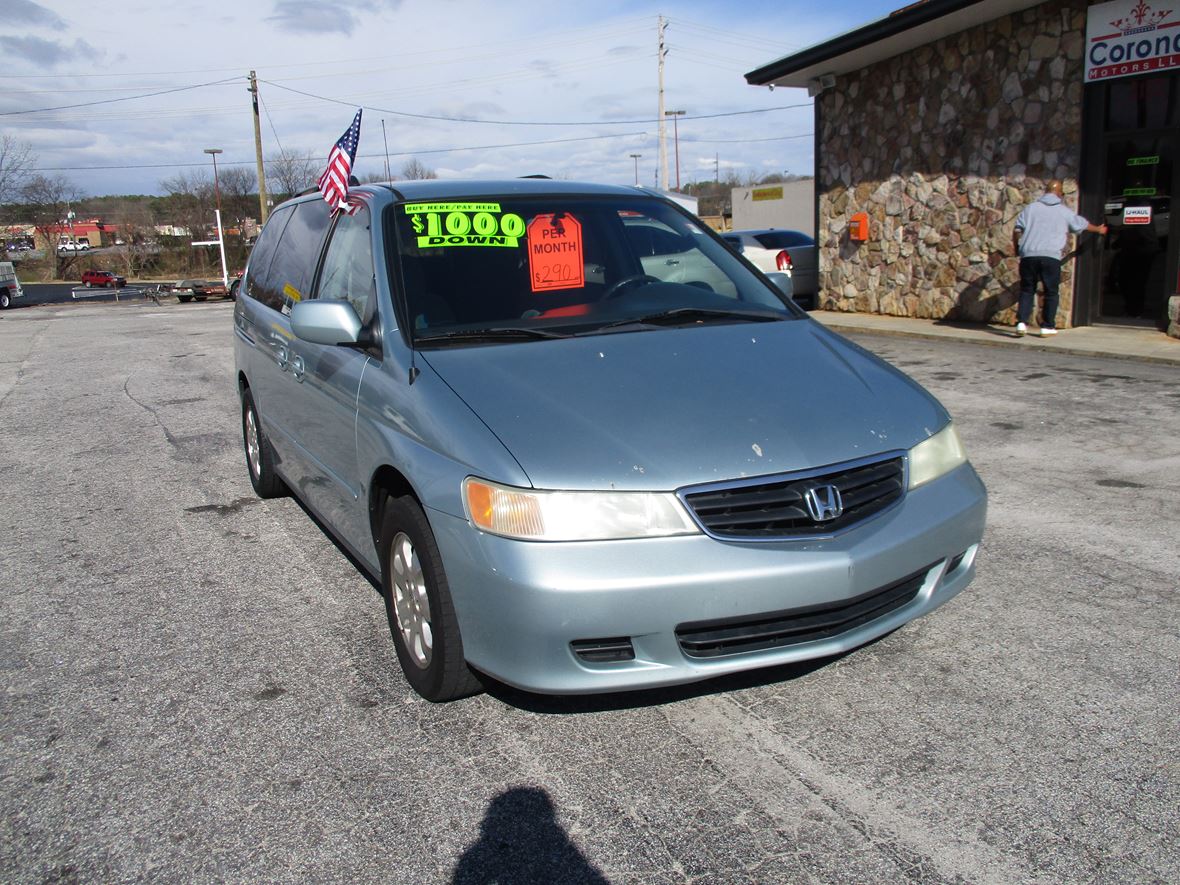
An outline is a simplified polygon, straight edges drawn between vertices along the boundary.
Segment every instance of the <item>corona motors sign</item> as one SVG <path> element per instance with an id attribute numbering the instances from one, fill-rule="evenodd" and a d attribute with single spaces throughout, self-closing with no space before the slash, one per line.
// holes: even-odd
<path id="1" fill-rule="evenodd" d="M 1180 0 L 1151 3 L 1140 0 L 1119 0 L 1089 7 L 1087 19 L 1085 79 L 1090 82 L 1171 69 L 1180 69 Z"/>

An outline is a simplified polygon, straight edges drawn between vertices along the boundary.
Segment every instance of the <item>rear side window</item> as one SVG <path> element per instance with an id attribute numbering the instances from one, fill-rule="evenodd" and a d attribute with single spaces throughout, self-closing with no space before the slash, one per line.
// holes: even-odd
<path id="1" fill-rule="evenodd" d="M 277 299 L 277 309 L 288 314 L 292 305 L 310 296 L 311 284 L 325 234 L 330 222 L 330 210 L 326 201 L 318 199 L 295 204 L 293 216 L 282 232 L 267 277 L 267 292 L 270 299 Z M 269 306 L 276 307 L 269 299 Z"/>
<path id="2" fill-rule="evenodd" d="M 277 209 L 270 217 L 251 253 L 246 280 L 246 295 L 277 310 L 282 306 L 278 288 L 271 284 L 269 273 L 276 247 L 286 226 L 293 214 L 294 207 L 288 206 Z"/>
<path id="3" fill-rule="evenodd" d="M 808 236 L 798 231 L 782 230 L 753 235 L 763 248 L 771 249 L 781 249 L 798 246 L 814 246 L 814 240 Z"/>

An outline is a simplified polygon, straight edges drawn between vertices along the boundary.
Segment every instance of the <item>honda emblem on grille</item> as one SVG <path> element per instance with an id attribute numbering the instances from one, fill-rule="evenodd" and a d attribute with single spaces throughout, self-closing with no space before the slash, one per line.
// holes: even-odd
<path id="1" fill-rule="evenodd" d="M 832 520 L 841 516 L 843 512 L 843 502 L 838 488 L 830 484 L 809 488 L 805 494 L 804 499 L 809 513 L 815 522 L 823 522 Z"/>

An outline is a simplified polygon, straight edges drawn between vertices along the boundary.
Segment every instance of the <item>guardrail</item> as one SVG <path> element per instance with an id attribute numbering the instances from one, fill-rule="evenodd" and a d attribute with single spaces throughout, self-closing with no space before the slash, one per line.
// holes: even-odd
<path id="1" fill-rule="evenodd" d="M 142 297 L 159 303 L 161 295 L 169 292 L 169 287 L 161 284 L 148 284 L 143 285 L 116 287 L 90 287 L 78 286 L 70 288 L 71 298 L 75 300 L 87 298 L 93 298 L 113 293 L 115 301 L 120 301 L 121 297 Z"/>

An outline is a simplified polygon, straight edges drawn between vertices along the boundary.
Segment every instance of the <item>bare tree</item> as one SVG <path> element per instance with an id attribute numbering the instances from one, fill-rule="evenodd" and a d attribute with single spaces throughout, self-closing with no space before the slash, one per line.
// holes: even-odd
<path id="1" fill-rule="evenodd" d="M 315 158 L 310 151 L 301 153 L 284 151 L 277 156 L 273 156 L 267 160 L 268 181 L 272 196 L 286 198 L 305 191 L 316 183 L 320 161 Z"/>
<path id="2" fill-rule="evenodd" d="M 215 206 L 215 190 L 211 172 L 203 170 L 180 171 L 174 177 L 160 181 L 160 187 L 168 193 L 164 200 L 164 214 L 173 224 L 185 228 L 193 235 L 197 235 L 213 223 L 213 210 Z"/>
<path id="3" fill-rule="evenodd" d="M 213 236 L 215 200 L 214 184 L 211 170 L 180 171 L 174 177 L 160 181 L 160 187 L 168 193 L 161 205 L 162 214 L 170 223 L 187 231 L 188 236 L 183 239 L 160 240 L 168 261 L 183 273 L 205 273 L 211 265 L 208 256 L 203 247 L 192 248 L 186 241 L 193 239 L 209 239 Z"/>
<path id="4" fill-rule="evenodd" d="M 437 173 L 416 158 L 411 158 L 402 167 L 400 171 L 401 178 L 404 180 L 414 180 L 437 179 Z"/>
<path id="5" fill-rule="evenodd" d="M 48 252 L 56 255 L 55 276 L 60 278 L 64 270 L 71 266 L 79 255 L 75 252 L 59 253 L 56 247 L 71 203 L 76 203 L 83 197 L 80 191 L 72 182 L 60 175 L 49 176 L 36 173 L 28 179 L 19 191 L 19 197 L 34 225 L 36 234 Z"/>
<path id="6" fill-rule="evenodd" d="M 0 139 L 0 204 L 11 202 L 18 194 L 22 183 L 32 165 L 32 151 L 29 145 L 5 133 Z"/>
<path id="7" fill-rule="evenodd" d="M 230 221 L 237 222 L 252 215 L 251 210 L 256 214 L 258 205 L 256 184 L 257 180 L 255 172 L 247 167 L 231 166 L 218 173 L 223 207 L 223 223 Z"/>
<path id="8" fill-rule="evenodd" d="M 129 278 L 140 275 L 146 265 L 150 263 L 154 256 L 151 248 L 147 244 L 154 234 L 151 212 L 147 204 L 143 201 L 130 199 L 121 199 L 107 207 L 105 214 L 108 220 L 116 226 L 117 230 L 116 248 L 114 254 L 121 263 L 124 274 Z"/>

